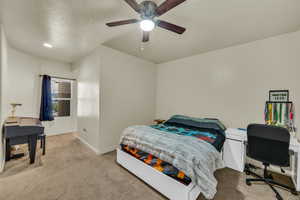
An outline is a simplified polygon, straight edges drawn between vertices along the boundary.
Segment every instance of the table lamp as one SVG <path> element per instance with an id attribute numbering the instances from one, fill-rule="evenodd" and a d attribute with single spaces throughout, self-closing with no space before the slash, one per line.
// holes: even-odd
<path id="1" fill-rule="evenodd" d="M 18 106 L 22 106 L 22 104 L 18 103 L 12 103 L 10 104 L 12 107 L 12 109 L 10 118 L 15 118 L 15 115 L 16 109 Z"/>

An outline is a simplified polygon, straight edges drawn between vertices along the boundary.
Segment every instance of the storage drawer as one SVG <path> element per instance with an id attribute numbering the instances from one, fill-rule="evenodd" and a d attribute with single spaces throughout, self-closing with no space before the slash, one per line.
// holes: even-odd
<path id="1" fill-rule="evenodd" d="M 228 139 L 230 138 L 226 139 L 224 146 L 223 155 L 223 159 L 225 163 L 225 166 L 232 169 L 242 172 L 244 171 L 245 161 L 245 145 L 243 141 L 236 140 L 234 139 Z"/>

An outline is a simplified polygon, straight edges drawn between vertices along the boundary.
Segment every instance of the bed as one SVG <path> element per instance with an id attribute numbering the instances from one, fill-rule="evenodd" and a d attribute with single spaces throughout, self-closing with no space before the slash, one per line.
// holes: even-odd
<path id="1" fill-rule="evenodd" d="M 212 199 L 216 192 L 217 182 L 213 174 L 216 170 L 224 167 L 221 152 L 225 139 L 225 127 L 218 119 L 201 119 L 178 115 L 175 115 L 162 124 L 149 126 L 132 126 L 125 129 L 121 137 L 120 146 L 117 150 L 117 162 L 121 165 L 168 198 L 172 200 L 196 200 L 201 192 L 205 198 Z"/>

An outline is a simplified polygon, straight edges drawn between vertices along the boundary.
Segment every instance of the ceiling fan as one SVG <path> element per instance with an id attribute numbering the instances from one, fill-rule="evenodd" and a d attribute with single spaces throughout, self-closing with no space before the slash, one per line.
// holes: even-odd
<path id="1" fill-rule="evenodd" d="M 143 37 L 142 41 L 144 42 L 148 42 L 150 38 L 150 31 L 151 31 L 157 26 L 179 34 L 183 34 L 184 33 L 186 29 L 182 27 L 176 25 L 162 20 L 156 19 L 155 18 L 160 16 L 164 14 L 173 8 L 186 1 L 187 0 L 167 0 L 160 5 L 158 6 L 155 2 L 147 0 L 142 2 L 139 4 L 134 0 L 124 0 L 126 3 L 138 13 L 140 14 L 140 16 L 141 20 L 135 19 L 131 19 L 113 22 L 107 23 L 106 25 L 110 27 L 118 26 L 123 25 L 129 24 L 140 23 L 140 27 L 143 31 Z"/>

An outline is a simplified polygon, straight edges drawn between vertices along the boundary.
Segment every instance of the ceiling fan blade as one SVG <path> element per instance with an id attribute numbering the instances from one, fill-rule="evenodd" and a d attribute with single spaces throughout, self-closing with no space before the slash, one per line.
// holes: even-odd
<path id="1" fill-rule="evenodd" d="M 186 30 L 185 28 L 178 26 L 162 20 L 157 20 L 157 26 L 179 34 L 183 34 Z"/>
<path id="2" fill-rule="evenodd" d="M 144 43 L 149 41 L 150 39 L 150 32 L 144 31 L 143 32 L 143 41 Z"/>
<path id="3" fill-rule="evenodd" d="M 130 19 L 128 20 L 117 21 L 115 22 L 106 23 L 107 26 L 111 27 L 123 25 L 132 24 L 139 22 L 139 20 L 135 19 Z"/>
<path id="4" fill-rule="evenodd" d="M 167 12 L 173 8 L 186 1 L 187 0 L 167 0 L 161 4 L 156 10 L 156 16 L 160 16 Z"/>
<path id="5" fill-rule="evenodd" d="M 126 3 L 129 4 L 130 7 L 134 9 L 137 13 L 140 13 L 140 5 L 135 1 L 137 0 L 125 0 Z"/>

